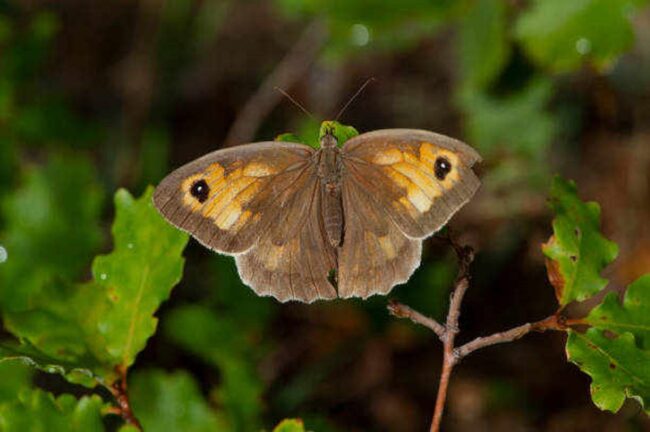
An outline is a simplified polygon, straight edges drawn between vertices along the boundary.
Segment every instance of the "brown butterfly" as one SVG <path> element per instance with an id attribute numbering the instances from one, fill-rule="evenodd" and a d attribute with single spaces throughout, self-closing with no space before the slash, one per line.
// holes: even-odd
<path id="1" fill-rule="evenodd" d="M 215 151 L 176 170 L 163 180 L 155 191 L 154 203 L 163 216 L 174 225 L 188 232 L 208 248 L 224 254 L 234 255 L 241 279 L 259 295 L 272 296 L 283 302 L 291 300 L 310 302 L 320 299 L 366 297 L 376 294 L 386 294 L 396 285 L 406 282 L 420 263 L 422 241 L 442 227 L 476 192 L 481 183 L 471 168 L 480 158 L 477 152 L 460 141 L 430 131 L 407 129 L 386 129 L 354 136 L 338 147 L 338 123 L 324 121 L 318 150 L 302 144 L 286 142 L 261 142 Z"/>

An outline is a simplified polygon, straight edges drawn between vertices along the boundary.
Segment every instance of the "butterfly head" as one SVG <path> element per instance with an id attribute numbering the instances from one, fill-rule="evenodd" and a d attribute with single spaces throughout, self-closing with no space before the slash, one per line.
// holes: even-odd
<path id="1" fill-rule="evenodd" d="M 342 145 L 349 139 L 358 135 L 359 134 L 355 127 L 344 125 L 336 121 L 325 121 L 321 123 L 319 136 L 319 140 L 321 148 L 335 147 L 338 145 Z"/>

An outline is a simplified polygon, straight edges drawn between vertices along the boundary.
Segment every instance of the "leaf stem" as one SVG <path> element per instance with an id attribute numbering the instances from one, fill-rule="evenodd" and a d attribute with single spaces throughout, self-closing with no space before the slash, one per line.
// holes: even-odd
<path id="1" fill-rule="evenodd" d="M 127 369 L 119 366 L 116 369 L 121 378 L 111 386 L 109 388 L 117 403 L 117 413 L 123 418 L 126 423 L 136 427 L 139 431 L 143 431 L 141 424 L 134 414 L 131 408 L 128 396 L 126 374 L 127 376 Z"/>

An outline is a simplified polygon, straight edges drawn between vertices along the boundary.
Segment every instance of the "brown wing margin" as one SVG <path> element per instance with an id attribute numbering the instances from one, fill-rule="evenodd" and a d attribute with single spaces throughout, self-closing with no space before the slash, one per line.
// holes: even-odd
<path id="1" fill-rule="evenodd" d="M 336 298 L 337 294 L 335 289 L 328 280 L 329 271 L 336 268 L 336 256 L 335 251 L 326 240 L 322 223 L 320 185 L 314 168 L 310 167 L 303 175 L 307 179 L 300 189 L 294 191 L 294 195 L 279 218 L 272 223 L 265 232 L 260 235 L 260 239 L 252 249 L 236 257 L 240 278 L 260 296 L 272 296 L 282 302 L 294 300 L 310 303 L 316 300 Z"/>

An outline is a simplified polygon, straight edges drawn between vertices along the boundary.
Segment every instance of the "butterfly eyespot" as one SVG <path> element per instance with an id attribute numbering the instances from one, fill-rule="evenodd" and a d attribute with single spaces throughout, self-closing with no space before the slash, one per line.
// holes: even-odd
<path id="1" fill-rule="evenodd" d="M 209 193 L 209 188 L 205 180 L 201 179 L 194 182 L 190 189 L 190 194 L 195 198 L 201 203 L 203 203 L 207 200 Z"/>
<path id="2" fill-rule="evenodd" d="M 451 162 L 445 157 L 438 157 L 435 162 L 435 175 L 440 181 L 444 180 L 451 170 L 452 166 Z"/>

